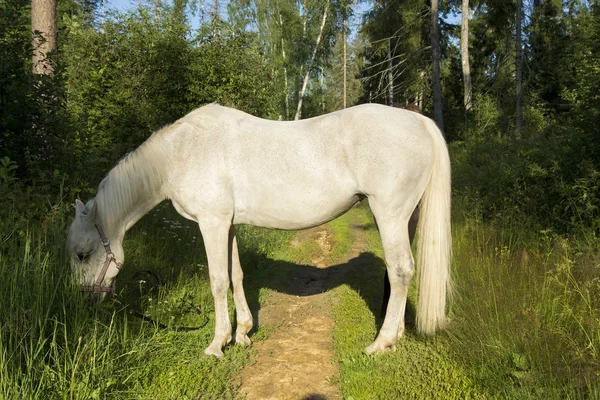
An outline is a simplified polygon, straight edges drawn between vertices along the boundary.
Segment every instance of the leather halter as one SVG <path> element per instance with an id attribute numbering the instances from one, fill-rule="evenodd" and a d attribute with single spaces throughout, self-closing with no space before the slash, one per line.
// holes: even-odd
<path id="1" fill-rule="evenodd" d="M 123 264 L 121 262 L 117 261 L 110 247 L 110 241 L 105 235 L 99 223 L 96 221 L 95 226 L 100 236 L 101 241 L 106 253 L 106 258 L 104 264 L 100 273 L 97 278 L 96 282 L 92 285 L 81 285 L 81 292 L 114 292 L 114 286 L 101 286 L 109 266 L 113 261 L 119 270 L 123 268 Z"/>

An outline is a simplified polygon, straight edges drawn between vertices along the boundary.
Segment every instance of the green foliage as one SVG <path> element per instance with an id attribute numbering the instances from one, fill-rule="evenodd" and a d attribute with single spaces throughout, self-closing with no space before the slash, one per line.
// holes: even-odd
<path id="1" fill-rule="evenodd" d="M 8 0 L 0 4 L 0 156 L 7 156 L 18 164 L 18 176 L 30 184 L 39 172 L 46 175 L 45 171 L 57 169 L 64 170 L 68 146 L 63 139 L 63 132 L 68 125 L 62 114 L 62 82 L 59 76 L 54 79 L 44 75 L 36 75 L 32 74 L 31 55 L 34 50 L 31 43 L 30 18 L 29 2 L 21 0 Z"/>
<path id="2" fill-rule="evenodd" d="M 455 172 L 454 189 L 459 193 L 482 207 L 485 217 L 489 218 L 507 214 L 517 216 L 524 215 L 542 229 L 550 229 L 562 233 L 585 233 L 594 236 L 600 232 L 600 198 L 598 188 L 600 176 L 600 165 L 595 154 L 599 148 L 597 143 L 585 133 L 570 130 L 561 135 L 549 138 L 536 138 L 507 141 L 501 138 L 481 140 L 454 144 L 453 160 Z"/>
<path id="3" fill-rule="evenodd" d="M 255 43 L 255 35 L 251 33 L 237 33 L 226 37 L 220 36 L 207 41 L 207 33 L 201 31 L 196 39 L 197 46 L 192 50 L 191 56 L 194 61 L 189 70 L 190 79 L 187 97 L 189 103 L 201 105 L 211 102 L 218 102 L 226 106 L 230 106 L 260 117 L 274 119 L 277 115 L 278 108 L 274 97 L 273 83 L 261 50 Z"/>
<path id="4" fill-rule="evenodd" d="M 117 13 L 103 23 L 102 30 L 85 24 L 77 16 L 68 20 L 69 37 L 62 50 L 69 63 L 66 67 L 68 110 L 70 117 L 76 124 L 72 138 L 80 164 L 91 167 L 103 173 L 121 156 L 139 145 L 152 131 L 176 120 L 196 107 L 212 102 L 218 102 L 264 116 L 273 115 L 270 80 L 264 71 L 263 61 L 248 34 L 212 37 L 202 30 L 196 39 L 189 39 L 189 28 L 185 23 L 165 12 L 166 17 L 156 19 L 146 8 L 124 14 Z"/>

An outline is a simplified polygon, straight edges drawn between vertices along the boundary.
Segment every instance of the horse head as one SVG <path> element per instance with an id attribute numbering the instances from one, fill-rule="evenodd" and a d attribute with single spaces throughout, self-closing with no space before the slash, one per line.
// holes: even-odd
<path id="1" fill-rule="evenodd" d="M 95 200 L 90 200 L 85 206 L 80 200 L 76 200 L 75 209 L 75 217 L 70 227 L 67 239 L 67 250 L 72 271 L 81 286 L 81 291 L 89 295 L 92 300 L 99 302 L 103 300 L 108 292 L 114 291 L 113 282 L 122 266 L 124 258 L 124 253 L 121 241 L 117 240 L 111 243 L 105 234 L 99 216 L 98 207 Z"/>

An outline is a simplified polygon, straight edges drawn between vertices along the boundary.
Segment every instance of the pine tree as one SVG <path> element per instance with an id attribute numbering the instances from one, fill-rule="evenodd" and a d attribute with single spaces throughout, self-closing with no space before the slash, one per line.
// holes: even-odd
<path id="1" fill-rule="evenodd" d="M 32 0 L 31 7 L 31 16 L 33 36 L 33 47 L 34 51 L 32 56 L 33 70 L 34 74 L 41 74 L 53 76 L 54 72 L 54 58 L 57 47 L 57 27 L 56 18 L 57 4 L 56 0 Z"/>

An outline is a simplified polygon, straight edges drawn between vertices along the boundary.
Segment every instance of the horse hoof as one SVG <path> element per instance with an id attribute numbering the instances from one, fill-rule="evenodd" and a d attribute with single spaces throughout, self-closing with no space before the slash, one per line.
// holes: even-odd
<path id="1" fill-rule="evenodd" d="M 213 356 L 217 358 L 221 358 L 223 355 L 223 353 L 221 349 L 220 348 L 216 348 L 212 346 L 210 346 L 204 350 L 204 353 L 209 356 Z"/>
<path id="2" fill-rule="evenodd" d="M 244 347 L 249 346 L 251 345 L 251 341 L 249 337 L 245 334 L 237 334 L 235 339 L 235 343 Z"/>
<path id="3" fill-rule="evenodd" d="M 396 351 L 396 346 L 395 344 L 391 344 L 387 345 L 381 343 L 381 341 L 377 340 L 374 342 L 365 349 L 365 351 L 368 355 L 375 354 L 381 354 L 390 351 Z"/>

